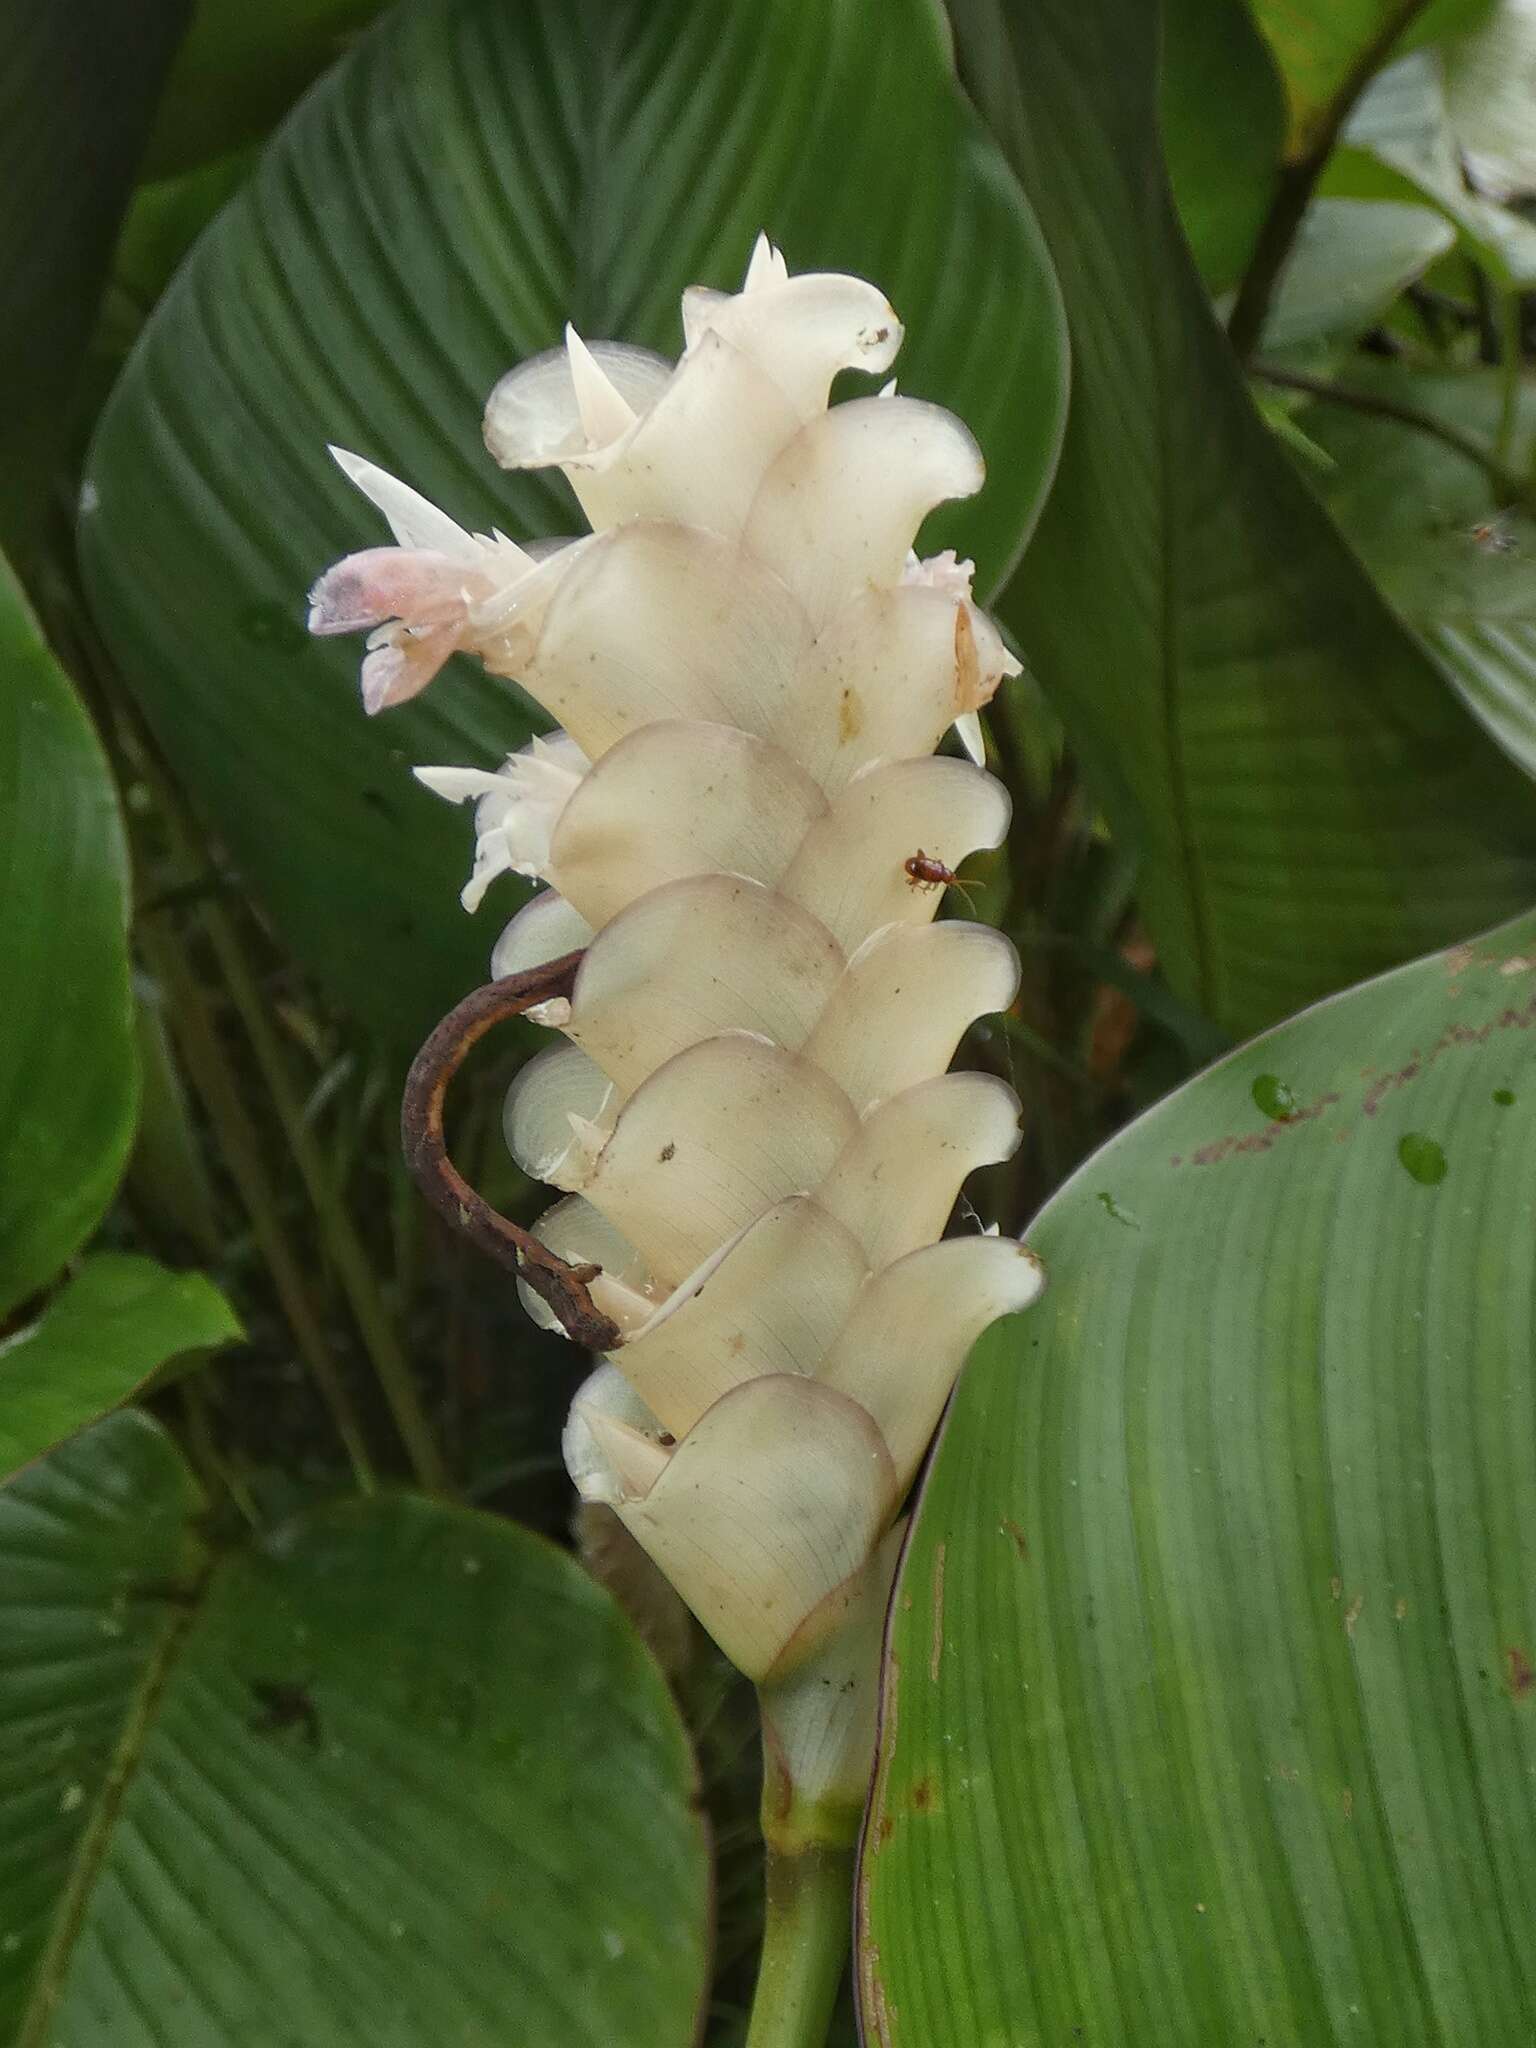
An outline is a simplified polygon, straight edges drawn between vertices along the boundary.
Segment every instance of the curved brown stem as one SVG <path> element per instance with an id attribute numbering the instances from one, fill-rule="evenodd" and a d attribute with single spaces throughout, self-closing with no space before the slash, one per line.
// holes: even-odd
<path id="1" fill-rule="evenodd" d="M 432 1031 L 411 1065 L 402 1098 L 401 1131 L 406 1163 L 426 1196 L 443 1217 L 480 1249 L 515 1273 L 543 1299 L 571 1339 L 595 1351 L 615 1348 L 621 1341 L 619 1328 L 596 1308 L 588 1289 L 602 1268 L 594 1265 L 572 1266 L 491 1206 L 470 1186 L 448 1157 L 443 1131 L 443 1113 L 448 1087 L 468 1052 L 491 1028 L 551 999 L 570 995 L 583 954 L 577 950 L 541 966 L 480 987 L 455 1006 Z"/>

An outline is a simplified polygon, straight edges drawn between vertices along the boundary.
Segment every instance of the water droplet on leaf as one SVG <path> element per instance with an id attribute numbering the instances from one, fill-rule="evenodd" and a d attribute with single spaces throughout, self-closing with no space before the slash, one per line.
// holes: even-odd
<path id="1" fill-rule="evenodd" d="M 1263 1115 L 1272 1121 L 1283 1122 L 1290 1120 L 1296 1112 L 1297 1102 L 1293 1092 L 1287 1084 L 1274 1074 L 1263 1074 L 1256 1078 L 1251 1087 L 1251 1095 L 1256 1106 Z"/>
<path id="2" fill-rule="evenodd" d="M 1433 1185 L 1444 1179 L 1448 1169 L 1445 1154 L 1440 1144 L 1422 1133 L 1411 1133 L 1404 1134 L 1397 1147 L 1399 1162 L 1415 1180 L 1425 1185 Z"/>

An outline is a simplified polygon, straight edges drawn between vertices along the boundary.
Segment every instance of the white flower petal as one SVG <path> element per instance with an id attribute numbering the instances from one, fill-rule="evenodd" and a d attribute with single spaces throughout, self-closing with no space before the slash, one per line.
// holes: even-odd
<path id="1" fill-rule="evenodd" d="M 661 885 L 688 875 L 729 870 L 765 882 L 775 882 L 826 805 L 818 786 L 781 750 L 738 728 L 699 721 L 659 720 L 631 734 L 607 751 L 566 806 L 550 843 L 550 870 L 560 888 L 595 924 L 605 923 L 636 898 Z"/>
<path id="2" fill-rule="evenodd" d="M 617 1361 L 666 1429 L 681 1438 L 715 1401 L 748 1378 L 770 1373 L 814 1373 L 849 1314 L 869 1271 L 855 1238 L 807 1197 L 798 1196 L 776 1205 L 680 1284 L 647 1324 L 629 1334 Z"/>
<path id="3" fill-rule="evenodd" d="M 993 1320 L 1033 1303 L 1045 1281 L 1038 1257 L 1013 1239 L 973 1236 L 927 1245 L 884 1269 L 869 1282 L 823 1366 L 822 1381 L 850 1396 L 875 1419 L 889 1450 L 902 1491 L 910 1484 L 971 1346 Z"/>
<path id="4" fill-rule="evenodd" d="M 863 772 L 847 785 L 826 815 L 810 827 L 778 885 L 782 893 L 812 911 L 850 954 L 875 930 L 893 922 L 930 922 L 945 894 L 941 887 L 915 885 L 905 868 L 905 861 L 921 852 L 955 870 L 969 853 L 1001 844 L 1008 829 L 1012 805 L 1004 784 L 965 763 L 940 756 L 888 762 Z"/>
<path id="5" fill-rule="evenodd" d="M 619 438 L 635 424 L 637 414 L 607 374 L 571 324 L 566 323 L 565 340 L 570 375 L 582 431 L 588 447 L 597 447 Z"/>
<path id="6" fill-rule="evenodd" d="M 564 1187 L 579 1186 L 589 1163 L 581 1154 L 571 1121 L 574 1115 L 582 1125 L 612 1125 L 618 1109 L 612 1082 L 583 1050 L 573 1045 L 556 1045 L 536 1055 L 522 1067 L 510 1087 L 504 1107 L 503 1128 L 508 1147 L 520 1167 L 533 1178 Z"/>
<path id="7" fill-rule="evenodd" d="M 974 438 L 952 414 L 924 402 L 897 397 L 852 400 L 813 419 L 788 445 L 769 470 L 746 523 L 744 541 L 751 553 L 776 571 L 801 600 L 816 627 L 865 585 L 888 586 L 898 583 L 919 524 L 938 503 L 974 494 L 983 482 L 984 466 Z"/>
<path id="8" fill-rule="evenodd" d="M 738 295 L 685 293 L 685 322 L 691 354 L 712 333 L 747 356 L 780 387 L 802 422 L 825 411 L 832 378 L 843 368 L 879 374 L 890 366 L 901 344 L 903 328 L 882 292 L 860 279 L 833 273 L 806 273 L 792 278 L 771 276 L 771 264 L 759 267 L 753 282 Z"/>
<path id="9" fill-rule="evenodd" d="M 573 1402 L 562 1437 L 562 1450 L 567 1469 L 582 1500 L 616 1506 L 627 1496 L 647 1492 L 665 1470 L 669 1454 L 659 1441 L 663 1430 L 617 1368 L 605 1361 L 584 1381 Z"/>
<path id="10" fill-rule="evenodd" d="M 550 466 L 589 448 L 567 346 L 550 349 L 516 366 L 499 380 L 487 403 L 482 427 L 490 454 L 505 469 Z M 653 352 L 621 343 L 599 341 L 584 345 L 587 357 L 634 415 L 645 413 L 671 379 L 672 365 Z"/>
<path id="11" fill-rule="evenodd" d="M 714 873 L 694 876 L 649 892 L 597 933 L 578 972 L 566 1029 L 626 1095 L 665 1062 L 699 1041 L 729 1031 L 753 1031 L 793 1051 L 816 1024 L 844 972 L 844 955 L 817 920 L 778 894 L 744 877 Z"/>
<path id="12" fill-rule="evenodd" d="M 1008 1007 L 1018 989 L 1018 956 L 1006 937 L 991 927 L 958 920 L 927 926 L 894 925 L 874 934 L 854 957 L 803 1052 L 837 1082 L 862 1116 L 876 1103 L 945 1070 L 964 1031 L 977 1017 Z"/>
<path id="13" fill-rule="evenodd" d="M 1021 1106 L 1012 1088 L 994 1076 L 969 1071 L 937 1075 L 882 1102 L 866 1119 L 815 1194 L 818 1206 L 847 1225 L 861 1244 L 867 1263 L 876 1271 L 940 1236 L 964 1180 L 975 1169 L 1011 1158 L 1021 1138 Z"/>
<path id="14" fill-rule="evenodd" d="M 777 1375 L 749 1380 L 716 1403 L 677 1447 L 642 1497 L 617 1501 L 617 1511 L 732 1661 L 752 1679 L 786 1674 L 831 1634 L 855 1602 L 862 1572 L 897 1502 L 890 1462 L 871 1419 L 854 1403 L 806 1378 Z"/>
<path id="15" fill-rule="evenodd" d="M 602 1271 L 588 1286 L 595 1306 L 614 1321 L 623 1334 L 640 1328 L 650 1321 L 657 1307 L 646 1268 L 632 1245 L 584 1198 L 570 1194 L 544 1212 L 534 1226 L 532 1234 L 558 1256 L 571 1265 L 597 1265 Z M 526 1310 L 542 1328 L 564 1331 L 549 1306 L 520 1279 L 518 1292 Z"/>
<path id="16" fill-rule="evenodd" d="M 704 720 L 766 734 L 779 717 L 805 636 L 803 614 L 780 582 L 717 538 L 686 527 L 641 523 L 613 530 L 586 544 L 579 563 L 564 576 L 547 610 L 537 650 L 516 672 L 524 684 L 594 761 L 633 730 L 656 719 Z"/>
<path id="17" fill-rule="evenodd" d="M 479 566 L 483 551 L 474 537 L 417 491 L 368 460 L 333 445 L 328 451 L 347 477 L 383 513 L 400 548 L 433 551 L 466 565 Z"/>
<path id="18" fill-rule="evenodd" d="M 502 979 L 563 957 L 567 953 L 586 947 L 592 936 L 592 926 L 555 890 L 547 890 L 534 897 L 505 927 L 491 955 L 491 972 L 493 979 Z"/>
<path id="19" fill-rule="evenodd" d="M 811 1063 L 749 1034 L 731 1034 L 697 1044 L 663 1066 L 631 1096 L 583 1191 L 636 1247 L 657 1283 L 670 1289 L 735 1233 L 786 1196 L 816 1188 L 857 1128 L 854 1112 L 842 1092 Z"/>

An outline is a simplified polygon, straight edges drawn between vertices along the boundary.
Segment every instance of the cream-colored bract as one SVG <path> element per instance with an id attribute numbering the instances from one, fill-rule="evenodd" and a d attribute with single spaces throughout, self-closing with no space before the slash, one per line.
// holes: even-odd
<path id="1" fill-rule="evenodd" d="M 832 1728 L 816 1674 L 871 1656 L 899 1511 L 968 1347 L 988 1322 L 1035 1299 L 1043 1278 L 1033 1254 L 991 1234 L 940 1241 L 964 1175 L 1018 1144 L 1019 1102 L 997 1079 L 944 1072 L 966 1027 L 1014 999 L 1018 962 L 1006 940 L 983 924 L 934 920 L 948 872 L 1007 832 L 1008 794 L 984 769 L 978 712 L 1018 665 L 971 595 L 972 564 L 912 553 L 919 525 L 936 504 L 980 489 L 982 458 L 965 426 L 940 408 L 884 390 L 828 407 L 837 374 L 888 370 L 903 330 L 880 291 L 852 276 L 799 275 L 760 237 L 740 293 L 687 292 L 681 360 L 578 336 L 507 373 L 489 398 L 484 437 L 503 467 L 561 469 L 593 530 L 553 549 L 470 533 L 374 465 L 336 450 L 337 460 L 389 522 L 396 544 L 347 557 L 312 592 L 312 631 L 371 631 L 362 687 L 369 712 L 414 695 L 458 649 L 522 684 L 563 727 L 494 769 L 427 767 L 416 772 L 437 795 L 476 806 L 470 910 L 506 871 L 547 885 L 502 932 L 492 969 L 506 975 L 585 947 L 572 994 L 537 1013 L 562 1039 L 523 1070 L 507 1103 L 507 1141 L 525 1170 L 565 1191 L 538 1231 L 561 1256 L 603 1268 L 591 1291 L 625 1338 L 581 1389 L 566 1433 L 567 1463 L 584 1498 L 610 1502 L 726 1651 L 817 1749 L 817 1782 L 857 1768 L 870 1702 Z M 933 755 L 954 726 L 972 760 Z"/>

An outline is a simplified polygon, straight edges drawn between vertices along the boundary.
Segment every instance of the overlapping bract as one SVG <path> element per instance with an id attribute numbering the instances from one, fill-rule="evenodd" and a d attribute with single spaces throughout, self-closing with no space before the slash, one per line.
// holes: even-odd
<path id="1" fill-rule="evenodd" d="M 572 995 L 535 1013 L 565 1040 L 527 1066 L 507 1102 L 507 1139 L 524 1168 L 566 1191 L 538 1231 L 561 1256 L 602 1267 L 591 1293 L 625 1340 L 582 1390 L 567 1430 L 567 1460 L 584 1496 L 610 1501 L 743 1671 L 775 1681 L 813 1657 L 860 1598 L 967 1349 L 984 1325 L 1039 1291 L 1039 1266 L 1016 1242 L 987 1235 L 939 1241 L 964 1176 L 1017 1144 L 1018 1102 L 1001 1081 L 945 1070 L 966 1027 L 1013 1000 L 1018 963 L 991 927 L 932 919 L 941 893 L 907 872 L 914 854 L 951 868 L 1007 831 L 1008 795 L 979 765 L 932 754 L 951 724 L 979 757 L 976 713 L 1016 665 L 970 594 L 969 565 L 910 553 L 918 525 L 936 503 L 980 488 L 982 460 L 967 430 L 941 409 L 884 392 L 827 406 L 838 371 L 886 371 L 902 337 L 895 313 L 868 283 L 834 274 L 793 277 L 761 240 L 740 294 L 688 293 L 681 362 L 578 339 L 509 373 L 490 396 L 485 439 L 504 467 L 561 467 L 594 531 L 544 551 L 465 533 L 415 494 L 354 456 L 338 458 L 390 521 L 398 546 L 349 557 L 311 594 L 313 631 L 374 630 L 363 674 L 369 710 L 412 696 L 458 647 L 522 683 L 563 726 L 496 771 L 421 769 L 438 794 L 476 804 L 477 846 L 467 905 L 508 869 L 548 885 L 505 929 L 492 960 L 501 976 L 586 947 Z"/>

